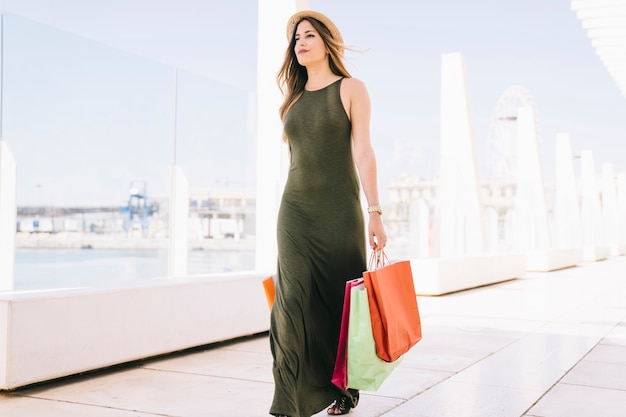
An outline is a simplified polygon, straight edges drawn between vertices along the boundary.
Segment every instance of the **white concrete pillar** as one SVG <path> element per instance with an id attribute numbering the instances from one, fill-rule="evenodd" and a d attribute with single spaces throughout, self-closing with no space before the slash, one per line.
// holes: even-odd
<path id="1" fill-rule="evenodd" d="M 235 240 L 240 240 L 241 238 L 241 234 L 243 231 L 243 220 L 242 215 L 236 214 L 235 215 L 235 237 L 234 235 Z"/>
<path id="2" fill-rule="evenodd" d="M 601 207 L 594 161 L 592 150 L 583 150 L 581 153 L 581 166 L 582 198 L 581 213 L 583 228 L 583 238 L 585 246 L 596 246 L 605 244 L 604 224 L 603 224 Z"/>
<path id="3" fill-rule="evenodd" d="M 518 109 L 517 122 L 517 184 L 515 202 L 514 242 L 513 247 L 514 251 L 525 252 L 529 250 L 547 250 L 550 246 L 545 196 L 538 145 L 537 131 L 533 107 L 524 106 Z"/>
<path id="4" fill-rule="evenodd" d="M 570 137 L 568 133 L 558 133 L 556 137 L 555 193 L 555 199 L 553 212 L 554 232 L 554 245 L 558 248 L 575 248 L 582 247 L 582 230 L 579 195 L 577 190 L 575 173 L 574 168 L 573 155 L 571 149 Z"/>
<path id="5" fill-rule="evenodd" d="M 622 221 L 620 223 L 620 229 L 619 244 L 626 244 L 626 172 L 624 172 L 617 175 L 617 189 L 618 211 L 618 215 Z"/>
<path id="6" fill-rule="evenodd" d="M 430 241 L 430 229 L 429 225 L 430 221 L 430 211 L 428 205 L 424 199 L 420 198 L 411 203 L 409 217 L 409 234 L 410 248 L 409 258 L 422 258 L 430 256 L 430 249 L 429 245 Z"/>
<path id="7" fill-rule="evenodd" d="M 277 250 L 276 243 L 276 220 L 288 165 L 287 149 L 282 140 L 282 123 L 278 115 L 278 110 L 282 102 L 282 97 L 276 83 L 276 75 L 283 61 L 288 42 L 286 38 L 286 24 L 290 16 L 298 10 L 308 9 L 308 0 L 258 0 L 257 92 L 257 167 L 256 190 L 256 252 L 255 256 L 256 270 L 265 271 L 274 271 L 276 267 Z"/>
<path id="8" fill-rule="evenodd" d="M 505 213 L 503 223 L 504 223 L 503 228 L 504 232 L 503 233 L 505 237 L 503 247 L 501 247 L 501 250 L 508 252 L 513 250 L 512 243 L 513 245 L 513 235 L 514 209 L 510 209 Z"/>
<path id="9" fill-rule="evenodd" d="M 601 195 L 602 197 L 602 210 L 606 240 L 609 245 L 616 245 L 621 242 L 619 241 L 620 219 L 618 215 L 618 208 L 616 186 L 615 175 L 611 164 L 606 163 L 602 165 Z"/>
<path id="10" fill-rule="evenodd" d="M 179 166 L 174 165 L 171 169 L 171 185 L 169 223 L 169 243 L 168 274 L 170 277 L 187 275 L 188 271 L 188 233 L 189 211 L 189 186 L 183 171 Z"/>
<path id="11" fill-rule="evenodd" d="M 499 244 L 498 221 L 498 215 L 496 210 L 492 207 L 488 207 L 485 211 L 485 218 L 487 241 L 487 247 L 489 253 L 497 253 L 499 250 Z"/>
<path id="12" fill-rule="evenodd" d="M 17 173 L 16 162 L 6 141 L 0 140 L 0 291 L 13 289 L 14 283 L 15 247 L 16 215 L 17 208 L 16 203 L 16 187 Z"/>
<path id="13" fill-rule="evenodd" d="M 440 122 L 441 136 L 440 144 L 441 156 L 441 172 L 439 209 L 440 213 L 440 256 L 457 256 L 469 254 L 481 254 L 485 252 L 484 225 L 472 126 L 468 86 L 464 59 L 460 53 L 451 53 L 442 55 L 441 82 Z"/>
<path id="14" fill-rule="evenodd" d="M 406 249 L 406 254 L 402 254 L 402 256 L 410 258 L 418 258 L 420 255 L 419 243 L 420 237 L 420 227 L 418 203 L 419 199 L 418 199 L 410 202 L 410 203 L 407 209 L 407 219 L 408 235 Z"/>

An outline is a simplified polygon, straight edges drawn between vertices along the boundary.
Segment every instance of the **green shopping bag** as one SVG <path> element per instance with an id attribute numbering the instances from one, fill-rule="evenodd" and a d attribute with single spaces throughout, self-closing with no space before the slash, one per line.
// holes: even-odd
<path id="1" fill-rule="evenodd" d="M 370 391 L 377 391 L 382 384 L 401 360 L 403 356 L 392 362 L 385 362 L 377 356 L 370 315 L 367 290 L 363 283 L 352 288 L 350 297 L 350 315 L 348 328 L 347 357 L 347 383 L 349 388 Z"/>

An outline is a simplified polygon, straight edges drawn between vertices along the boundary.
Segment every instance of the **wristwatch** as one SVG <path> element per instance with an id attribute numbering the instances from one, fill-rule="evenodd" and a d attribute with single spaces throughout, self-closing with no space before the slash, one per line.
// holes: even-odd
<path id="1" fill-rule="evenodd" d="M 375 205 L 369 205 L 367 209 L 368 213 L 379 213 L 381 216 L 383 213 L 382 209 L 379 203 Z"/>

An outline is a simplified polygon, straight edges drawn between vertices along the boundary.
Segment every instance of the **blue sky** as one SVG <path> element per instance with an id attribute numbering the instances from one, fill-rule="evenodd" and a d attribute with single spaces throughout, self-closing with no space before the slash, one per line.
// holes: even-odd
<path id="1" fill-rule="evenodd" d="M 178 68 L 177 162 L 186 170 L 192 190 L 220 187 L 241 188 L 254 186 L 254 145 L 250 110 L 250 93 L 256 88 L 256 1 L 247 0 L 199 1 L 121 0 L 5 0 L 0 4 L 5 12 L 5 69 L 3 135 L 17 156 L 19 169 L 18 200 L 21 204 L 123 203 L 130 179 L 147 178 L 149 190 L 155 195 L 167 193 L 167 166 L 172 163 L 174 67 Z M 477 155 L 483 170 L 488 148 L 487 137 L 495 105 L 503 91 L 511 85 L 522 85 L 531 92 L 536 106 L 545 178 L 553 178 L 554 143 L 557 132 L 570 132 L 574 154 L 592 148 L 598 172 L 602 163 L 612 163 L 617 171 L 626 171 L 626 101 L 601 63 L 567 0 L 529 0 L 524 2 L 485 0 L 400 1 L 310 0 L 311 7 L 327 14 L 337 23 L 347 43 L 365 51 L 348 55 L 351 74 L 366 82 L 372 98 L 372 138 L 379 158 L 381 190 L 403 174 L 426 177 L 436 175 L 438 162 L 440 60 L 443 53 L 460 52 L 466 59 Z"/>

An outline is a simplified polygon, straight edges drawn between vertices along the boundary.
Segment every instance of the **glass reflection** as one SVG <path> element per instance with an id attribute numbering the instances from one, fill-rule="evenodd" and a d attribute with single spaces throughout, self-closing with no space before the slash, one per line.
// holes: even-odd
<path id="1" fill-rule="evenodd" d="M 248 124 L 251 95 L 243 89 L 183 71 L 178 71 L 176 162 L 184 171 L 190 188 L 189 245 L 191 250 L 189 260 L 190 273 L 206 273 L 214 269 L 207 260 L 214 256 L 214 252 L 221 252 L 226 257 L 233 257 L 234 263 L 224 266 L 226 271 L 253 269 L 255 190 L 255 147 L 251 128 Z"/>

